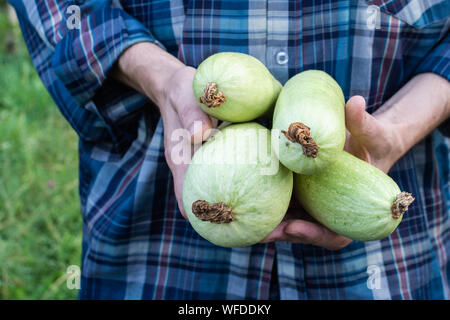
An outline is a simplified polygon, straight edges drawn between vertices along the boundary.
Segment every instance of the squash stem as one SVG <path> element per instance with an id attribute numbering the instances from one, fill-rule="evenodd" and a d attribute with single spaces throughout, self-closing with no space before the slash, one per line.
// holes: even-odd
<path id="1" fill-rule="evenodd" d="M 216 108 L 223 104 L 226 100 L 226 97 L 224 93 L 218 90 L 217 85 L 215 82 L 209 82 L 206 86 L 204 90 L 204 95 L 199 98 L 200 102 L 201 103 L 205 105 L 209 108 Z"/>
<path id="2" fill-rule="evenodd" d="M 218 224 L 229 223 L 234 220 L 234 213 L 231 208 L 222 202 L 215 203 L 211 204 L 204 200 L 198 200 L 192 203 L 192 211 L 196 217 L 203 221 L 207 221 Z"/>
<path id="3" fill-rule="evenodd" d="M 299 143 L 302 147 L 303 153 L 308 157 L 316 158 L 318 154 L 319 147 L 310 134 L 310 128 L 301 122 L 295 122 L 290 124 L 287 132 L 284 130 L 281 131 L 286 137 L 290 141 L 295 143 Z"/>
<path id="4" fill-rule="evenodd" d="M 409 205 L 415 200 L 411 193 L 405 192 L 401 192 L 401 193 L 397 195 L 396 199 L 392 205 L 391 208 L 392 213 L 392 217 L 396 219 L 400 218 L 408 209 Z"/>

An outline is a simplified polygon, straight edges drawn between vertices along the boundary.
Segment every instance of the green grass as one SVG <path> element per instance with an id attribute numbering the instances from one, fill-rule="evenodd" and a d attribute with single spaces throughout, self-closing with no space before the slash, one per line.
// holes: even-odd
<path id="1" fill-rule="evenodd" d="M 0 211 L 0 299 L 73 299 L 77 297 L 78 291 L 66 288 L 66 270 L 69 265 L 80 265 L 81 247 L 81 219 L 78 192 L 78 175 L 77 136 L 60 113 L 41 82 L 31 62 L 18 26 L 11 25 L 6 18 L 4 8 L 0 5 Z M 12 35 L 16 43 L 16 52 L 6 53 L 5 34 Z"/>

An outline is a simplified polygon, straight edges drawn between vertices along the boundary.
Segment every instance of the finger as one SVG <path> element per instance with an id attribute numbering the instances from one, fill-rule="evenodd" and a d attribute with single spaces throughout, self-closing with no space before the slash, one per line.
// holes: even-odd
<path id="1" fill-rule="evenodd" d="M 289 208 L 284 217 L 282 221 L 266 238 L 261 241 L 262 243 L 278 241 L 288 241 L 292 238 L 286 233 L 284 229 L 287 225 L 293 221 L 300 219 L 312 222 L 316 221 L 302 209 Z"/>
<path id="2" fill-rule="evenodd" d="M 341 249 L 351 242 L 352 240 L 342 236 L 338 234 L 319 224 L 302 220 L 292 220 L 284 227 L 284 231 L 288 237 L 288 241 L 292 242 L 296 242 L 315 245 L 318 246 L 323 247 L 329 250 L 337 250 Z"/>
<path id="3" fill-rule="evenodd" d="M 346 111 L 346 141 L 344 149 L 361 159 L 370 163 L 373 162 L 366 147 L 370 145 L 373 141 L 370 140 L 374 138 L 372 135 L 373 130 L 371 127 L 370 115 L 365 110 L 366 103 L 363 97 L 359 96 L 352 96 L 346 104 L 345 112 Z"/>
<path id="4" fill-rule="evenodd" d="M 171 171 L 173 176 L 174 189 L 175 195 L 177 201 L 178 207 L 182 215 L 186 220 L 188 218 L 184 209 L 182 198 L 182 192 L 184 177 L 186 173 L 186 169 L 178 168 L 173 171 Z"/>
<path id="5" fill-rule="evenodd" d="M 289 223 L 286 221 L 282 221 L 272 232 L 261 241 L 261 243 L 265 243 L 279 241 L 286 241 L 288 240 L 288 236 L 284 231 L 285 226 Z"/>
<path id="6" fill-rule="evenodd" d="M 198 143 L 205 140 L 208 136 L 208 132 L 212 127 L 212 123 L 210 117 L 198 106 L 192 89 L 192 85 L 195 73 L 195 69 L 192 69 L 190 73 L 187 72 L 182 75 L 178 82 L 184 85 L 174 89 L 174 92 L 170 99 L 170 103 L 172 107 L 178 115 L 182 127 L 188 130 L 191 136 L 191 141 L 194 143 Z"/>
<path id="7" fill-rule="evenodd" d="M 213 128 L 217 128 L 218 124 L 218 121 L 220 121 L 216 118 L 212 116 L 209 116 L 211 123 Z"/>
<path id="8" fill-rule="evenodd" d="M 162 116 L 164 132 L 164 140 L 165 158 L 173 177 L 174 189 L 175 194 L 180 212 L 186 219 L 186 215 L 182 201 L 182 187 L 185 175 L 192 153 L 191 143 L 188 139 L 181 137 L 181 139 L 173 139 L 172 133 L 176 130 L 182 127 L 177 114 L 172 108 L 166 108 Z M 187 154 L 180 154 L 176 151 L 180 149 L 189 153 Z"/>
<path id="9" fill-rule="evenodd" d="M 188 130 L 191 137 L 191 143 L 196 144 L 200 143 L 206 140 L 210 135 L 213 127 L 210 119 L 198 106 L 194 107 L 187 107 L 181 107 L 179 112 L 179 116 L 182 127 Z"/>
<path id="10" fill-rule="evenodd" d="M 352 134 L 358 132 L 364 120 L 364 115 L 366 104 L 365 99 L 361 96 L 353 96 L 348 100 L 345 108 L 346 124 L 347 128 L 349 129 Z"/>
<path id="11" fill-rule="evenodd" d="M 289 207 L 281 223 L 277 226 L 275 230 L 270 233 L 266 238 L 261 241 L 262 243 L 278 241 L 286 241 L 290 240 L 290 236 L 285 233 L 284 228 L 291 222 L 300 219 L 312 222 L 318 222 L 306 212 L 301 205 L 298 205 L 294 207 Z M 290 200 L 292 204 L 294 198 Z"/>
<path id="12" fill-rule="evenodd" d="M 378 127 L 375 118 L 367 112 L 365 111 L 366 105 L 365 99 L 361 96 L 352 96 L 348 101 L 346 105 L 345 111 L 346 127 L 353 137 L 360 141 L 364 143 L 367 140 L 373 139 L 377 134 L 377 129 Z"/>

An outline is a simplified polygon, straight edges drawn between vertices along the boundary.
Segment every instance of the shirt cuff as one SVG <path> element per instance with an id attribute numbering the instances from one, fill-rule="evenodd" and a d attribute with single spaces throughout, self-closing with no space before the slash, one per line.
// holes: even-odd
<path id="1" fill-rule="evenodd" d="M 93 98 L 98 90 L 102 87 L 109 72 L 123 51 L 134 44 L 141 42 L 153 42 L 164 48 L 153 36 L 147 28 L 142 25 L 139 21 L 121 9 L 108 7 L 103 7 L 82 18 L 77 29 L 69 30 L 61 41 L 56 45 L 52 60 L 52 67 L 55 73 L 78 103 L 84 105 Z"/>
<path id="2" fill-rule="evenodd" d="M 425 73 L 429 72 L 437 74 L 450 81 L 450 36 L 448 36 L 445 38 L 431 50 L 420 63 L 414 73 L 416 75 L 421 73 Z M 450 119 L 446 119 L 437 129 L 446 137 L 450 137 Z"/>
<path id="3" fill-rule="evenodd" d="M 418 67 L 415 71 L 415 74 L 424 73 L 429 72 L 437 74 L 441 76 L 450 81 L 450 36 L 447 36 L 436 46 L 431 50 L 420 63 Z"/>

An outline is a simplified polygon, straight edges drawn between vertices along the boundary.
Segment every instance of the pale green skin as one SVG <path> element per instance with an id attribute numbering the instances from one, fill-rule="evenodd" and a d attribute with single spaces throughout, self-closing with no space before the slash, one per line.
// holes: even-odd
<path id="1" fill-rule="evenodd" d="M 194 155 L 191 163 L 188 168 L 183 185 L 183 205 L 188 218 L 193 228 L 204 238 L 216 245 L 226 247 L 239 247 L 248 246 L 258 243 L 277 227 L 287 211 L 291 198 L 293 186 L 293 173 L 281 165 L 274 154 L 270 155 L 270 131 L 255 123 L 231 125 L 222 130 L 220 135 L 216 135 L 214 139 L 204 144 Z M 253 164 L 240 163 L 236 164 L 225 163 L 221 164 L 205 164 L 204 162 L 242 154 L 248 149 L 255 146 L 268 148 L 268 159 L 279 164 L 279 168 L 275 175 L 262 175 L 260 170 L 264 168 L 263 161 L 257 161 Z M 235 214 L 235 219 L 229 223 L 219 224 L 200 220 L 192 213 L 192 203 L 197 200 L 203 200 L 213 203 L 223 202 L 232 209 Z M 250 143 L 243 143 L 243 129 L 249 132 L 262 129 L 267 138 L 267 143 L 264 147 L 254 141 Z"/>
<path id="2" fill-rule="evenodd" d="M 396 219 L 392 217 L 391 206 L 395 200 L 397 195 L 401 193 L 400 189 L 393 179 L 374 166 L 342 150 L 335 156 L 337 160 L 316 175 L 294 175 L 294 191 L 297 198 L 308 213 L 325 226 L 337 233 L 354 240 L 363 241 L 379 240 L 388 236 L 394 231 L 401 221 L 402 217 Z"/>
<path id="3" fill-rule="evenodd" d="M 218 119 L 231 122 L 245 122 L 253 120 L 267 113 L 274 105 L 282 87 L 280 83 L 276 80 L 265 66 L 257 59 L 247 54 L 232 52 L 222 52 L 213 55 L 204 60 L 198 67 L 194 77 L 193 86 L 194 95 L 199 106 L 208 114 Z M 203 96 L 205 87 L 211 82 L 217 83 L 217 89 L 225 94 L 226 98 L 225 102 L 217 108 L 210 108 L 200 102 L 199 98 Z"/>
<path id="4" fill-rule="evenodd" d="M 283 88 L 279 96 L 275 107 L 273 121 L 273 129 L 279 129 L 279 148 L 277 154 L 281 163 L 294 172 L 304 174 L 312 174 L 318 172 L 332 162 L 336 152 L 343 150 L 346 135 L 345 124 L 345 100 L 342 90 L 336 81 L 325 72 L 317 70 L 309 70 L 300 73 L 290 79 Z M 306 156 L 303 152 L 302 146 L 296 142 L 290 142 L 280 130 L 288 131 L 290 124 L 295 122 L 301 122 L 310 128 L 311 136 L 319 147 L 318 154 L 316 158 Z"/>

